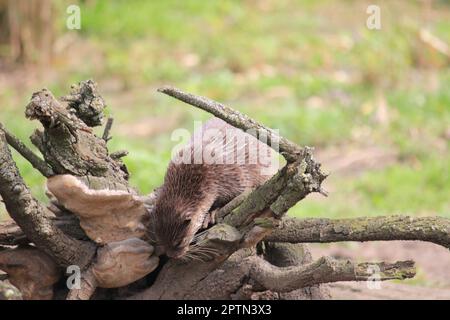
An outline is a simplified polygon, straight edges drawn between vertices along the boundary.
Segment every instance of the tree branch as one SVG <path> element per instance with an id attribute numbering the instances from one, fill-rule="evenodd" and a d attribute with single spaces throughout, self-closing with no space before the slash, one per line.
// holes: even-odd
<path id="1" fill-rule="evenodd" d="M 292 162 L 298 160 L 302 152 L 302 149 L 294 143 L 279 135 L 271 129 L 266 127 L 240 112 L 213 100 L 203 97 L 184 92 L 176 88 L 167 86 L 158 89 L 158 91 L 196 107 L 201 109 L 227 122 L 233 126 L 241 129 L 258 138 L 258 134 L 262 134 L 267 137 L 267 145 L 282 154 L 288 162 Z"/>
<path id="2" fill-rule="evenodd" d="M 48 178 L 54 174 L 52 168 L 43 160 L 38 156 L 15 136 L 6 130 L 6 128 L 0 122 L 0 130 L 4 132 L 7 141 L 9 145 L 10 145 L 20 154 L 36 169 L 44 176 Z"/>
<path id="3" fill-rule="evenodd" d="M 397 279 L 400 280 L 415 277 L 414 261 L 402 261 L 391 264 L 382 262 L 380 263 L 354 263 L 348 260 L 338 260 L 328 257 L 323 257 L 316 261 L 304 266 L 287 267 L 283 268 L 277 267 L 262 259 L 257 257 L 251 257 L 252 261 L 252 266 L 250 270 L 250 277 L 267 289 L 279 292 L 286 292 L 301 288 L 318 284 L 343 281 L 364 281 L 374 279 L 381 281 Z"/>
<path id="4" fill-rule="evenodd" d="M 33 198 L 28 188 L 22 178 L 8 148 L 4 132 L 0 131 L 0 194 L 4 201 L 7 210 L 11 216 L 17 223 L 27 236 L 37 247 L 50 255 L 60 266 L 77 265 L 82 268 L 89 263 L 95 252 L 95 247 L 92 243 L 73 239 L 57 229 L 51 220 L 46 214 L 45 208 L 41 206 L 39 202 Z"/>
<path id="5" fill-rule="evenodd" d="M 111 131 L 114 120 L 114 118 L 110 117 L 107 120 L 102 137 L 102 139 L 106 142 L 107 142 L 111 139 L 110 132 Z"/>
<path id="6" fill-rule="evenodd" d="M 17 245 L 30 243 L 30 241 L 21 229 L 13 219 L 8 221 L 0 222 L 0 246 L 13 246 Z M 86 234 L 80 225 L 79 220 L 76 216 L 70 215 L 65 216 L 50 217 L 56 227 L 69 236 L 76 239 L 81 240 L 89 240 Z"/>
<path id="7" fill-rule="evenodd" d="M 391 264 L 383 262 L 377 263 L 356 263 L 346 260 L 337 260 L 330 257 L 323 257 L 313 262 L 305 261 L 301 265 L 289 265 L 294 261 L 285 262 L 286 266 L 277 266 L 257 256 L 251 255 L 233 260 L 234 254 L 219 268 L 210 273 L 200 281 L 188 295 L 176 297 L 180 299 L 228 299 L 231 294 L 240 288 L 249 290 L 248 294 L 252 295 L 257 292 L 262 293 L 269 290 L 279 294 L 282 299 L 301 294 L 298 290 L 304 288 L 309 288 L 326 283 L 344 281 L 383 281 L 396 279 L 401 280 L 414 277 L 415 269 L 413 261 L 402 261 Z M 326 291 L 319 290 L 315 296 L 327 295 Z M 133 298 L 149 298 L 140 294 Z M 302 263 L 297 256 L 296 263 Z M 147 295 L 151 294 L 151 289 L 149 289 Z M 174 298 L 172 296 L 163 298 Z"/>
<path id="8" fill-rule="evenodd" d="M 262 185 L 251 192 L 240 205 L 223 218 L 224 222 L 238 228 L 243 226 L 254 220 L 256 214 L 269 207 L 275 217 L 280 218 L 286 213 L 288 209 L 307 196 L 310 192 L 322 192 L 321 184 L 327 176 L 323 174 L 320 168 L 320 164 L 316 163 L 312 155 L 312 150 L 307 147 L 302 150 L 303 158 L 293 163 L 289 163 L 275 174 L 274 176 Z"/>
<path id="9" fill-rule="evenodd" d="M 309 264 L 312 262 L 312 256 L 307 246 L 304 244 L 278 243 L 264 242 L 263 244 L 264 260 L 277 267 L 288 267 L 299 266 Z M 277 293 L 279 298 L 283 300 L 297 300 L 302 299 L 322 300 L 331 298 L 328 288 L 326 286 L 314 285 L 315 286 L 299 288 L 293 291 Z M 268 291 L 262 291 L 256 295 L 265 295 Z M 255 285 L 252 287 L 256 289 Z"/>
<path id="10" fill-rule="evenodd" d="M 265 240 L 275 242 L 306 243 L 324 243 L 344 241 L 373 241 L 406 240 L 417 240 L 435 243 L 450 249 L 450 219 L 442 217 L 421 217 L 399 216 L 380 216 L 382 217 L 341 219 L 338 220 L 315 218 L 300 219 L 296 218 L 287 218 L 283 220 L 278 228 L 265 238 Z"/>
<path id="11" fill-rule="evenodd" d="M 220 219 L 222 219 L 229 214 L 235 209 L 241 205 L 251 192 L 252 191 L 244 191 L 244 192 L 237 196 L 229 202 L 222 207 L 217 210 L 216 215 L 216 219 L 222 220 Z"/>
<path id="12" fill-rule="evenodd" d="M 21 243 L 25 243 L 29 242 L 27 238 L 23 232 L 17 224 L 13 221 L 3 221 L 5 222 L 0 222 L 0 245 L 7 246 L 12 246 L 17 245 Z"/>

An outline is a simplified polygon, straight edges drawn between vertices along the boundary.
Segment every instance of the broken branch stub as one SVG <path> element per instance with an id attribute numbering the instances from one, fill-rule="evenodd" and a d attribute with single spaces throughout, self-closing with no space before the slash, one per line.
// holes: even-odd
<path id="1" fill-rule="evenodd" d="M 128 175 L 121 161 L 110 157 L 105 141 L 93 133 L 92 128 L 77 116 L 81 117 L 91 125 L 97 125 L 101 116 L 96 108 L 103 107 L 100 95 L 94 98 L 97 102 L 93 104 L 87 104 L 85 95 L 75 98 L 66 98 L 69 102 L 60 102 L 48 90 L 44 89 L 34 93 L 30 102 L 26 108 L 26 117 L 32 120 L 37 119 L 43 124 L 44 131 L 36 130 L 30 138 L 43 155 L 45 160 L 51 167 L 55 174 L 70 174 L 83 177 L 101 177 L 106 178 L 105 184 L 116 184 L 118 189 L 128 189 Z"/>
<path id="2" fill-rule="evenodd" d="M 103 112 L 106 107 L 106 104 L 103 98 L 98 91 L 97 84 L 93 81 L 91 79 L 72 85 L 69 94 L 61 98 L 61 101 L 67 102 L 69 107 L 74 114 L 86 124 L 91 127 L 99 126 L 102 125 L 104 116 Z"/>

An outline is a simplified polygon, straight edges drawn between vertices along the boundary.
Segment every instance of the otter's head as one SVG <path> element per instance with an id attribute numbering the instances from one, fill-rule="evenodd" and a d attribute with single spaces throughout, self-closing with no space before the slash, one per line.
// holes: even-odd
<path id="1" fill-rule="evenodd" d="M 155 243 L 157 252 L 168 255 L 168 257 L 178 259 L 183 257 L 189 251 L 189 245 L 193 239 L 195 234 L 199 230 L 194 226 L 198 225 L 187 215 L 176 211 L 173 207 L 161 206 L 157 205 L 152 216 L 152 223 L 151 238 Z"/>

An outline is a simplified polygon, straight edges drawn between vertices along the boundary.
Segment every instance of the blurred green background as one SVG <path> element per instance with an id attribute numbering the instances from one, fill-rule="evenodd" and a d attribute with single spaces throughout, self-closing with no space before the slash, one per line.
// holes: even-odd
<path id="1" fill-rule="evenodd" d="M 161 183 L 173 147 L 177 142 L 170 139 L 172 130 L 183 127 L 192 130 L 194 120 L 207 119 L 209 115 L 156 92 L 159 86 L 167 84 L 226 103 L 269 126 L 280 130 L 281 134 L 301 145 L 315 146 L 318 159 L 331 174 L 326 182 L 330 197 L 310 196 L 289 212 L 299 216 L 344 217 L 398 214 L 450 216 L 450 77 L 448 45 L 450 41 L 450 1 L 375 1 L 381 10 L 381 30 L 369 30 L 366 26 L 368 1 L 303 0 L 187 1 L 99 0 L 78 2 L 81 9 L 81 30 L 66 29 L 67 5 L 77 1 L 49 1 L 52 8 L 51 26 L 47 25 L 51 36 L 38 52 L 29 51 L 27 57 L 11 56 L 11 42 L 6 41 L 0 47 L 0 121 L 30 146 L 28 137 L 39 124 L 26 121 L 22 112 L 33 91 L 47 87 L 58 96 L 65 94 L 72 83 L 91 78 L 95 80 L 108 105 L 108 113 L 116 118 L 109 150 L 128 149 L 130 154 L 125 160 L 132 175 L 131 182 L 143 193 L 147 193 Z M 15 153 L 20 170 L 38 198 L 44 200 L 44 179 Z M 49 56 L 40 57 L 45 48 Z M 0 215 L 6 216 L 2 207 Z"/>

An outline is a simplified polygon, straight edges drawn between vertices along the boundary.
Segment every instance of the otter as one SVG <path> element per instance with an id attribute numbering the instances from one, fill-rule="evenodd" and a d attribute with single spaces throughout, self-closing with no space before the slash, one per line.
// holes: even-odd
<path id="1" fill-rule="evenodd" d="M 193 243 L 194 238 L 200 230 L 206 228 L 213 219 L 210 215 L 214 210 L 221 207 L 243 192 L 256 187 L 260 185 L 273 175 L 277 169 L 273 152 L 271 148 L 253 136 L 228 124 L 224 120 L 213 118 L 204 124 L 200 130 L 194 132 L 189 143 L 176 153 L 168 165 L 163 184 L 158 191 L 158 195 L 150 217 L 151 221 L 150 239 L 155 243 L 157 252 L 164 254 L 170 258 L 181 259 L 195 256 L 195 250 L 189 250 L 196 247 Z"/>

